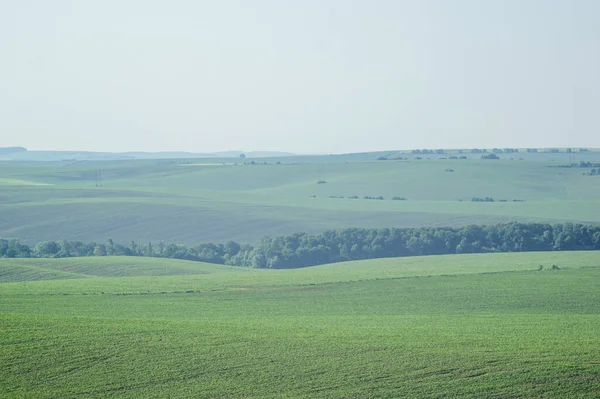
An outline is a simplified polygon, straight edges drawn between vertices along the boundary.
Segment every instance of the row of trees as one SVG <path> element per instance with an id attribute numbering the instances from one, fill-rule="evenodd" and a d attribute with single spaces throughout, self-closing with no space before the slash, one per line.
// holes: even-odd
<path id="1" fill-rule="evenodd" d="M 504 153 L 511 154 L 515 153 L 519 153 L 519 149 L 511 148 L 506 148 L 502 149 L 498 148 L 494 148 L 490 151 L 495 154 Z M 487 149 L 472 149 L 471 148 L 470 153 L 475 154 L 485 154 L 489 153 Z M 462 153 L 462 150 L 458 152 Z"/>
<path id="2" fill-rule="evenodd" d="M 549 149 L 545 150 L 545 152 L 550 153 L 561 153 L 560 149 L 554 148 Z M 539 153 L 538 149 L 534 148 L 528 148 L 526 151 L 529 153 Z M 575 150 L 571 148 L 567 148 L 564 153 L 568 153 L 570 154 L 575 152 Z M 580 148 L 579 147 L 578 152 L 588 152 L 588 148 Z"/>
<path id="3" fill-rule="evenodd" d="M 343 198 L 352 199 L 358 199 L 361 197 L 357 196 L 347 196 L 349 197 L 331 195 L 329 198 L 334 199 L 345 199 Z M 385 197 L 381 196 L 364 196 L 363 199 L 368 200 L 385 200 Z M 405 197 L 394 196 L 394 197 L 390 198 L 395 201 L 406 201 Z M 312 195 L 311 198 L 316 198 L 316 195 Z"/>
<path id="4" fill-rule="evenodd" d="M 161 242 L 157 244 L 139 244 L 133 241 L 128 245 L 116 244 L 110 238 L 107 244 L 93 242 L 87 243 L 79 241 L 69 241 L 65 240 L 40 242 L 32 248 L 14 239 L 0 239 L 0 258 L 57 258 L 103 256 L 140 256 L 181 259 L 214 263 L 224 263 L 227 258 L 249 248 L 248 246 L 241 246 L 233 241 L 219 244 L 205 243 L 194 246 L 188 246 L 180 244 L 165 244 Z"/>
<path id="5" fill-rule="evenodd" d="M 511 154 L 520 153 L 519 149 L 515 148 L 494 148 L 490 151 L 487 149 L 481 149 L 476 148 L 468 150 L 458 150 L 459 155 L 465 153 L 478 154 L 486 154 L 490 153 L 497 154 Z M 411 151 L 412 154 L 417 155 L 432 155 L 436 154 L 441 155 L 447 154 L 448 151 L 453 153 L 453 150 L 448 150 L 438 149 L 434 150 L 430 149 L 416 149 Z M 536 148 L 528 148 L 524 150 L 528 153 L 536 153 L 541 152 Z M 559 153 L 562 151 L 556 148 L 552 148 L 544 151 L 550 153 Z M 567 148 L 564 152 L 570 154 L 576 151 L 571 148 Z M 579 148 L 577 152 L 588 152 L 588 148 Z M 387 157 L 379 157 L 378 160 L 387 160 Z"/>
<path id="6" fill-rule="evenodd" d="M 550 167 L 569 168 L 595 168 L 600 167 L 600 163 L 596 163 L 583 161 L 581 161 L 578 163 L 565 164 L 563 165 L 552 166 Z"/>
<path id="7" fill-rule="evenodd" d="M 413 154 L 419 154 L 432 155 L 434 154 L 443 155 L 447 153 L 447 151 L 442 149 L 433 150 L 427 149 L 417 149 L 410 152 Z M 494 148 L 490 151 L 493 153 L 518 153 L 519 151 L 518 149 L 508 148 L 502 149 L 498 148 Z M 479 149 L 475 148 L 470 150 L 458 150 L 458 153 L 461 154 L 465 152 L 468 152 L 472 154 L 481 154 L 488 153 L 488 149 Z M 453 152 L 453 149 L 448 151 Z"/>
<path id="8" fill-rule="evenodd" d="M 473 202 L 496 202 L 495 198 L 487 197 L 482 198 L 480 197 L 474 197 L 470 200 Z M 525 202 L 525 200 L 517 199 L 513 199 L 512 202 Z M 499 199 L 497 202 L 509 202 L 507 199 Z"/>
<path id="9" fill-rule="evenodd" d="M 442 155 L 446 154 L 446 151 L 442 149 L 433 150 L 429 149 L 416 149 L 411 151 L 412 154 L 423 154 L 427 155 L 428 154 L 435 154 Z"/>
<path id="10" fill-rule="evenodd" d="M 482 154 L 481 159 L 491 159 L 496 160 L 500 159 L 500 157 L 494 153 L 492 153 L 490 154 L 483 155 Z"/>
<path id="11" fill-rule="evenodd" d="M 85 243 L 74 241 L 44 241 L 31 248 L 14 240 L 0 240 L 0 257 L 45 258 L 92 256 L 142 256 L 190 260 L 257 268 L 294 268 L 345 261 L 377 258 L 466 253 L 584 250 L 600 250 L 600 226 L 573 224 L 512 223 L 486 226 L 471 225 L 460 228 L 439 227 L 433 228 L 394 228 L 366 229 L 352 228 L 327 231 L 317 235 L 301 233 L 273 238 L 265 237 L 254 246 L 242 245 L 232 241 L 220 244 L 205 243 L 194 246 L 161 243 L 140 245 L 132 241 L 127 247 L 109 240 L 107 244 Z"/>

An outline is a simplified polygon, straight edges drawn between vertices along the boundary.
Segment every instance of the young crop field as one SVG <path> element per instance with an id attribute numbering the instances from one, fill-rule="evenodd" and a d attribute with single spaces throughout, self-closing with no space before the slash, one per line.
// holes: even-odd
<path id="1" fill-rule="evenodd" d="M 319 233 L 330 228 L 361 227 L 369 228 L 388 227 L 454 226 L 520 221 L 600 223 L 600 176 L 588 176 L 589 168 L 557 168 L 571 162 L 598 162 L 600 151 L 581 154 L 503 154 L 501 160 L 484 160 L 470 154 L 470 159 L 422 159 L 404 154 L 403 160 L 376 161 L 378 154 L 298 157 L 243 161 L 239 159 L 46 162 L 0 162 L 0 237 L 16 237 L 28 244 L 59 238 L 71 240 L 106 242 L 110 238 L 120 243 L 159 241 L 187 244 L 232 240 L 252 244 L 265 235 L 276 236 L 298 232 Z M 473 202 L 473 198 L 491 199 L 495 202 Z"/>
<path id="2" fill-rule="evenodd" d="M 158 398 L 173 397 L 226 398 L 482 398 L 597 398 L 600 391 L 600 290 L 600 258 L 596 252 L 551 252 L 437 256 L 368 260 L 289 270 L 256 270 L 192 262 L 142 258 L 0 259 L 0 398 Z"/>
<path id="3" fill-rule="evenodd" d="M 0 86 L 0 275 L 0 399 L 587 399 L 600 399 L 600 138 L 598 56 L 600 1 L 336 1 L 176 1 L 27 1 L 0 1 L 0 51 L 5 79 Z"/>

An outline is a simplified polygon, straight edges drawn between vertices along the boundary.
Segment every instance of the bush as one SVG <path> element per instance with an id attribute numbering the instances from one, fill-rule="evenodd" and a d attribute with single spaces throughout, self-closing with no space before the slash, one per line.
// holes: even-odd
<path id="1" fill-rule="evenodd" d="M 327 182 L 323 180 L 320 180 L 316 183 L 319 184 L 326 184 Z"/>
<path id="2" fill-rule="evenodd" d="M 400 197 L 394 196 L 396 197 L 392 197 L 392 200 L 397 201 L 406 201 L 406 198 L 402 197 Z"/>
<path id="3" fill-rule="evenodd" d="M 500 159 L 495 153 L 489 153 L 491 154 L 482 155 L 481 159 L 497 160 Z"/>

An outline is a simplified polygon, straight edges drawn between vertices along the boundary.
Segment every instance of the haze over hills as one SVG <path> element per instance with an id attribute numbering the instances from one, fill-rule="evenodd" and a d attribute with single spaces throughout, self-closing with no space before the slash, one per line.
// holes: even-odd
<path id="1" fill-rule="evenodd" d="M 242 154 L 250 158 L 261 158 L 295 156 L 294 153 L 274 151 L 256 151 L 246 152 L 238 150 L 230 151 L 202 153 L 181 151 L 147 152 L 136 151 L 126 152 L 103 152 L 81 151 L 60 151 L 34 150 L 30 151 L 23 147 L 0 147 L 0 161 L 52 161 L 75 160 L 79 161 L 86 160 L 102 160 L 106 161 L 117 160 L 156 159 L 191 158 L 233 158 L 238 157 Z"/>
<path id="2" fill-rule="evenodd" d="M 63 1 L 29 0 L 0 2 L 0 97 L 0 399 L 109 398 L 132 399 L 193 398 L 320 399 L 357 398 L 439 398 L 600 399 L 600 117 L 599 1 L 444 1 L 236 1 Z"/>
<path id="3" fill-rule="evenodd" d="M 112 161 L 135 160 L 170 159 L 232 158 L 239 158 L 242 154 L 246 158 L 271 158 L 294 157 L 322 157 L 326 155 L 337 157 L 354 156 L 352 160 L 366 156 L 365 160 L 370 160 L 379 157 L 387 157 L 392 158 L 402 154 L 441 156 L 446 155 L 457 155 L 453 153 L 467 153 L 478 150 L 466 149 L 427 150 L 421 154 L 420 150 L 403 149 L 399 150 L 386 150 L 355 153 L 345 153 L 327 154 L 321 153 L 309 154 L 280 151 L 248 151 L 236 150 L 212 152 L 167 151 L 151 152 L 138 151 L 116 152 L 88 151 L 56 150 L 32 150 L 19 146 L 12 147 L 0 147 L 0 161 L 41 161 L 45 162 L 60 161 Z M 596 148 L 582 148 L 573 146 L 572 150 L 565 148 L 543 148 L 535 149 L 535 152 L 553 154 L 564 152 L 572 153 L 597 152 Z M 330 161 L 332 159 L 319 158 L 320 163 Z M 492 148 L 486 150 L 482 149 L 483 152 L 493 152 L 497 150 Z M 528 152 L 525 148 L 520 152 Z M 474 152 L 475 156 L 481 152 Z"/>
<path id="4" fill-rule="evenodd" d="M 498 149 L 499 153 L 448 150 L 445 154 L 389 151 L 377 153 L 284 157 L 259 160 L 234 158 L 115 160 L 93 160 L 50 162 L 0 162 L 0 237 L 18 239 L 28 244 L 58 239 L 104 242 L 110 238 L 118 242 L 160 242 L 193 245 L 203 242 L 226 242 L 230 240 L 251 244 L 266 236 L 288 235 L 298 232 L 318 234 L 331 229 L 352 228 L 464 226 L 470 224 L 492 224 L 510 222 L 580 223 L 598 224 L 600 152 L 560 149 L 513 153 Z"/>

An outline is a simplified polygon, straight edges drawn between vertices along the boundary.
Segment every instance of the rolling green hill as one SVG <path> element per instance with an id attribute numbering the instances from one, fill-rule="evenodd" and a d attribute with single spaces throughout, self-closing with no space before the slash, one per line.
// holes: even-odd
<path id="1" fill-rule="evenodd" d="M 179 260 L 130 257 L 102 257 L 98 259 L 86 258 L 42 259 L 0 259 L 0 282 L 44 280 L 50 280 L 68 278 L 109 277 L 152 276 L 193 275 L 230 271 L 239 271 L 238 268 L 207 263 L 183 261 Z"/>
<path id="2" fill-rule="evenodd" d="M 2 397 L 143 398 L 184 397 L 327 398 L 430 397 L 501 398 L 596 398 L 600 382 L 599 294 L 600 260 L 595 252 L 563 252 L 442 256 L 369 260 L 290 270 L 253 270 L 179 261 L 138 258 L 113 258 L 0 260 L 0 343 L 0 384 Z M 56 274 L 44 276 L 31 274 L 34 269 Z"/>
<path id="3" fill-rule="evenodd" d="M 501 160 L 468 159 L 464 160 L 434 159 L 391 161 L 374 161 L 376 154 L 350 156 L 294 157 L 269 160 L 269 164 L 242 165 L 239 159 L 114 161 L 108 162 L 0 162 L 0 236 L 18 238 L 27 243 L 60 238 L 75 240 L 105 242 L 109 238 L 126 244 L 133 239 L 140 242 L 159 241 L 190 244 L 231 240 L 251 243 L 266 235 L 274 236 L 299 232 L 317 233 L 331 228 L 354 227 L 407 227 L 498 223 L 512 221 L 533 221 L 599 223 L 600 176 L 583 175 L 588 169 L 548 167 L 581 160 L 598 161 L 600 153 L 592 152 L 585 154 L 517 154 L 512 161 L 506 153 Z M 494 197 L 495 203 L 471 203 L 473 197 Z M 364 196 L 385 197 L 384 201 L 364 200 Z M 392 201 L 391 197 L 405 197 L 407 201 Z"/>

